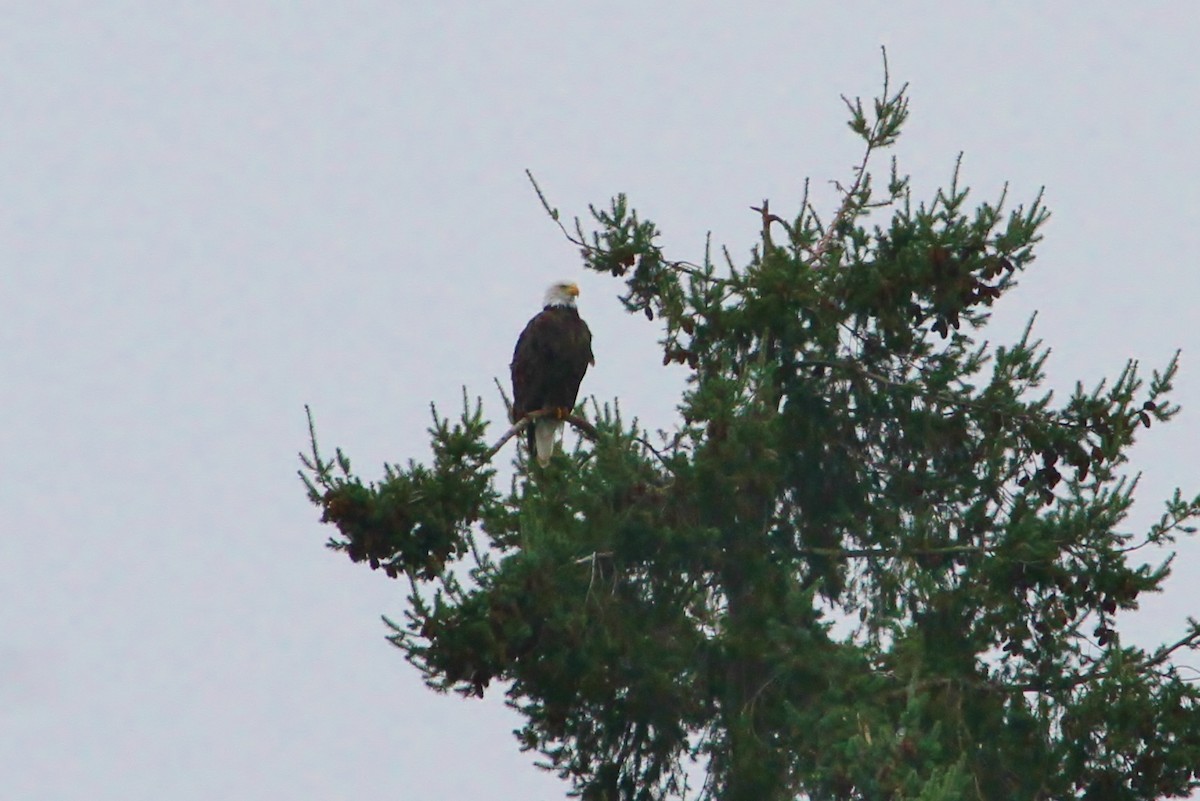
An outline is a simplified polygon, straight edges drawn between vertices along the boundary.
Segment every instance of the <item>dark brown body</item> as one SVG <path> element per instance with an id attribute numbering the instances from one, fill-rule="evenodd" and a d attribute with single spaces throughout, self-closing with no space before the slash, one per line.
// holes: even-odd
<path id="1" fill-rule="evenodd" d="M 591 331 L 573 306 L 547 306 L 529 321 L 517 342 L 511 365 L 513 392 L 513 422 L 517 422 L 530 412 L 546 409 L 573 409 L 582 379 L 594 359 L 591 347 Z M 527 428 L 530 451 L 534 451 L 534 424 Z"/>

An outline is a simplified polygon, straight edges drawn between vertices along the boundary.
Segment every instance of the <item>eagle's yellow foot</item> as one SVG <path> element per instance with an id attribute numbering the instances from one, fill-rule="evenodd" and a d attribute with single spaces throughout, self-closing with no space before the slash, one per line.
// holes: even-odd
<path id="1" fill-rule="evenodd" d="M 556 420 L 563 421 L 567 420 L 570 416 L 572 410 L 564 407 L 555 407 L 553 411 L 553 415 Z"/>

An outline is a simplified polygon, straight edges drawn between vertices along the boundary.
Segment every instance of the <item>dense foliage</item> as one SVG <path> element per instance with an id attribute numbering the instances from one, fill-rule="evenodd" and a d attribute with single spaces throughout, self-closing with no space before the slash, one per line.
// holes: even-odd
<path id="1" fill-rule="evenodd" d="M 1200 780 L 1200 691 L 1182 676 L 1174 660 L 1200 644 L 1195 620 L 1176 641 L 1148 651 L 1123 644 L 1117 614 L 1164 584 L 1170 564 L 1144 565 L 1135 549 L 1171 543 L 1200 510 L 1200 500 L 1170 499 L 1160 522 L 1138 537 L 1122 529 L 1134 488 L 1123 467 L 1138 430 L 1176 414 L 1168 398 L 1176 360 L 1146 379 L 1129 363 L 1110 381 L 1058 401 L 1041 389 L 1046 351 L 1030 334 L 997 348 L 978 338 L 989 313 L 1030 265 L 1046 212 L 1039 199 L 1008 211 L 1004 199 L 971 207 L 958 181 L 918 205 L 894 162 L 882 190 L 871 177 L 869 157 L 894 142 L 907 115 L 906 99 L 886 85 L 871 108 L 849 101 L 851 129 L 866 142 L 864 159 L 826 222 L 807 201 L 787 220 L 761 206 L 762 236 L 747 264 L 672 261 L 657 244 L 658 230 L 619 197 L 606 209 L 593 209 L 596 232 L 563 228 L 580 247 L 586 268 L 623 281 L 625 307 L 660 326 L 664 362 L 685 365 L 690 375 L 675 430 L 658 440 L 626 424 L 611 407 L 597 408 L 583 444 L 543 469 L 521 458 L 510 490 L 499 487 L 481 408 L 469 403 L 453 422 L 434 413 L 432 465 L 390 466 L 374 484 L 359 480 L 340 451 L 327 463 L 314 446 L 304 471 L 310 497 L 337 531 L 329 546 L 409 583 L 408 607 L 391 638 L 434 688 L 478 696 L 497 685 L 526 719 L 518 738 L 589 799 L 650 799 L 695 796 L 718 799 L 1148 799 L 1184 794 Z"/>

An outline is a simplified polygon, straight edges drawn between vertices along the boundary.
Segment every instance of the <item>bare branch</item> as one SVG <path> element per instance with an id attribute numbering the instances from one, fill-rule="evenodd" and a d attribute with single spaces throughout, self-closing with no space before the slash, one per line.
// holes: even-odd
<path id="1" fill-rule="evenodd" d="M 870 158 L 875 148 L 874 142 L 868 141 L 861 160 L 855 170 L 854 182 L 848 190 L 843 191 L 843 201 L 818 242 L 813 248 L 808 262 L 810 266 L 817 266 L 819 262 L 831 244 L 838 229 L 855 207 L 858 194 L 862 187 Z M 835 181 L 835 186 L 841 191 L 841 185 Z"/>
<path id="2" fill-rule="evenodd" d="M 298 472 L 301 478 L 309 492 L 310 497 L 315 501 L 319 496 L 317 488 L 330 489 L 332 482 L 330 476 L 333 466 L 333 461 L 325 462 L 320 455 L 315 430 L 315 425 L 310 407 L 306 403 L 305 408 L 310 439 L 311 457 L 303 453 L 299 454 L 302 465 L 314 475 L 315 485 L 303 471 Z"/>
<path id="3" fill-rule="evenodd" d="M 480 463 L 483 464 L 491 461 L 507 441 L 522 432 L 537 418 L 555 415 L 557 410 L 551 409 L 542 409 L 527 414 L 507 431 L 500 438 L 483 456 Z M 574 415 L 563 417 L 562 421 L 568 423 L 591 441 L 597 440 L 599 435 L 595 427 L 582 418 Z"/>
<path id="4" fill-rule="evenodd" d="M 633 440 L 642 445 L 657 457 L 663 467 L 673 474 L 675 472 L 665 456 L 647 440 L 643 437 L 637 436 Z"/>
<path id="5" fill-rule="evenodd" d="M 558 210 L 550 206 L 548 201 L 533 175 L 531 171 L 527 168 L 525 172 L 533 187 L 544 210 L 558 226 L 568 240 L 569 241 L 579 246 L 590 249 L 586 242 L 581 241 L 570 233 L 562 223 Z"/>
<path id="6" fill-rule="evenodd" d="M 1182 648 L 1193 650 L 1200 649 L 1200 625 L 1191 620 L 1192 629 L 1189 633 L 1173 644 L 1157 649 L 1152 657 L 1145 662 L 1145 667 L 1156 667 L 1167 661 L 1174 652 Z"/>
<path id="7" fill-rule="evenodd" d="M 513 406 L 511 401 L 503 386 L 498 379 L 494 378 L 494 381 L 500 394 L 506 410 L 506 418 L 511 420 Z"/>
<path id="8" fill-rule="evenodd" d="M 591 254 L 603 254 L 604 251 L 587 242 L 583 237 L 578 218 L 576 218 L 576 226 L 579 233 L 574 235 L 566 228 L 557 209 L 551 207 L 545 195 L 530 170 L 526 169 L 526 174 L 534 189 L 543 208 L 560 229 L 567 240 L 573 244 Z M 661 252 L 657 253 L 662 264 L 670 269 L 719 286 L 729 286 L 735 283 L 730 280 L 707 274 L 701 266 L 684 260 L 670 260 L 663 258 Z"/>

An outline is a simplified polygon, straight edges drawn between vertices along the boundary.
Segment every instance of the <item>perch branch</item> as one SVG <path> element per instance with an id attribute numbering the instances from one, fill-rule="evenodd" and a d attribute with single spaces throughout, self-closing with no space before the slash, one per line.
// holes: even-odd
<path id="1" fill-rule="evenodd" d="M 523 431 L 537 418 L 553 415 L 556 411 L 552 409 L 542 409 L 527 414 L 507 431 L 500 438 L 484 455 L 481 462 L 486 464 L 495 456 L 508 440 L 516 436 Z M 574 415 L 563 418 L 564 422 L 568 423 L 591 441 L 596 441 L 599 435 L 595 427 L 582 418 Z"/>

